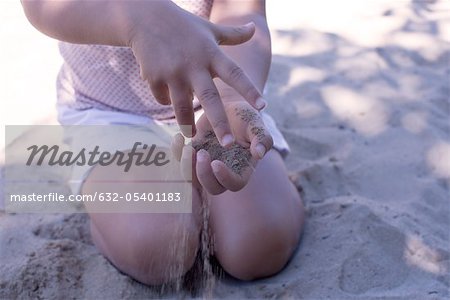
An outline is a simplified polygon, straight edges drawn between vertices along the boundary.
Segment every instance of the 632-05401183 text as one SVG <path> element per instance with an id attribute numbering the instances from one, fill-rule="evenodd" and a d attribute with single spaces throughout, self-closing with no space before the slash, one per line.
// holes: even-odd
<path id="1" fill-rule="evenodd" d="M 34 193 L 30 194 L 10 194 L 10 202 L 93 202 L 97 201 L 102 202 L 117 202 L 121 201 L 132 202 L 177 202 L 181 201 L 183 196 L 181 192 L 146 192 L 148 193 L 141 192 L 129 193 L 106 192 L 96 192 L 92 194 L 72 195 L 68 195 L 56 193 L 38 194 Z"/>

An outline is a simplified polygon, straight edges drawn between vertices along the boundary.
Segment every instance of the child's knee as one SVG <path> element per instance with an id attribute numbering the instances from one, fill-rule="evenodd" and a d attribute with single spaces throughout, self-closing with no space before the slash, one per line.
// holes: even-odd
<path id="1" fill-rule="evenodd" d="M 281 230 L 273 228 L 267 230 L 261 231 L 256 235 L 250 235 L 232 239 L 228 241 L 228 244 L 222 244 L 218 250 L 218 258 L 223 268 L 232 276 L 242 280 L 251 280 L 265 277 L 273 275 L 281 271 L 288 261 L 297 245 L 298 240 L 292 238 L 291 234 L 285 230 Z"/>
<path id="2" fill-rule="evenodd" d="M 192 233 L 190 233 L 186 236 L 178 236 L 182 241 L 176 241 L 177 237 L 173 237 L 169 239 L 161 238 L 148 243 L 137 242 L 134 250 L 132 254 L 136 256 L 132 263 L 129 267 L 131 267 L 129 275 L 143 283 L 151 285 L 157 285 L 169 282 L 183 276 L 193 265 L 195 260 L 199 242 L 197 237 Z"/>
<path id="3" fill-rule="evenodd" d="M 194 263 L 199 244 L 199 229 L 195 226 L 172 226 L 168 222 L 167 227 L 159 226 L 156 228 L 148 228 L 146 234 L 137 234 L 131 231 L 128 236 L 122 238 L 121 245 L 105 242 L 104 245 L 107 251 L 102 251 L 105 255 L 118 269 L 144 284 L 155 285 L 166 283 L 181 277 L 191 268 Z"/>

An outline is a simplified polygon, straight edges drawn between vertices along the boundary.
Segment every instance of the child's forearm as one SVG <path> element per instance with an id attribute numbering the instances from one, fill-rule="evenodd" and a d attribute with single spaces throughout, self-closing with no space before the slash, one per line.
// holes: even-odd
<path id="1" fill-rule="evenodd" d="M 228 25 L 244 24 L 251 21 L 255 23 L 256 27 L 256 31 L 251 40 L 243 44 L 233 47 L 223 46 L 222 50 L 242 68 L 258 89 L 262 92 L 266 83 L 271 62 L 271 48 L 270 33 L 267 24 L 263 7 L 249 8 L 249 12 L 235 16 L 231 14 L 226 15 L 224 7 L 216 7 L 216 10 L 213 9 L 211 19 L 212 23 Z M 216 80 L 218 88 L 224 101 L 242 99 L 238 93 L 220 80 Z M 239 6 L 235 9 L 239 11 Z M 233 3 L 238 6 L 241 4 Z M 232 3 L 228 5 L 233 5 Z"/>
<path id="2" fill-rule="evenodd" d="M 144 9 L 150 15 L 158 15 L 157 12 L 163 5 L 174 5 L 169 1 L 148 1 L 144 4 L 136 1 L 96 0 L 98 1 L 86 0 L 67 1 L 49 0 L 22 0 L 22 5 L 28 19 L 33 26 L 43 33 L 58 40 L 80 44 L 99 44 L 115 46 L 128 46 L 131 37 L 133 26 L 133 15 Z"/>

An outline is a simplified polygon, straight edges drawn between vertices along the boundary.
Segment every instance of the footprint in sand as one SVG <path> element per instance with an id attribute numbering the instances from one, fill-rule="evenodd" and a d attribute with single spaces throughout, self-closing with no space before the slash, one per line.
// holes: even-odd
<path id="1" fill-rule="evenodd" d="M 345 261 L 341 269 L 341 273 L 339 279 L 339 285 L 340 289 L 346 292 L 354 294 L 361 294 L 371 289 L 379 288 L 385 290 L 391 289 L 401 285 L 405 282 L 409 272 L 409 268 L 403 260 L 403 256 L 405 244 L 405 236 L 395 228 L 385 223 L 373 214 L 370 214 L 361 224 L 361 232 L 365 232 L 361 238 L 365 240 L 360 249 L 350 255 Z M 379 253 L 385 254 L 381 257 Z"/>
<path id="2" fill-rule="evenodd" d="M 315 203 L 320 203 L 332 197 L 347 195 L 349 194 L 348 190 L 348 186 L 341 168 L 338 164 L 331 163 L 327 165 L 313 164 L 298 174 L 297 179 L 295 183 L 297 187 L 301 187 L 303 191 L 305 198 L 309 199 L 310 202 Z"/>

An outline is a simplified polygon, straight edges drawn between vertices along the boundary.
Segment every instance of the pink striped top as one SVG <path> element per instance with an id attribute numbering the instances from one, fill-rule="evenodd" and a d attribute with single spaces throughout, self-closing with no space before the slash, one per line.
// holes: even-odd
<path id="1" fill-rule="evenodd" d="M 130 48 L 98 45 L 83 45 L 60 42 L 59 46 L 64 62 L 57 79 L 57 98 L 59 105 L 65 105 L 78 110 L 86 110 L 92 108 L 105 110 L 120 111 L 147 116 L 157 120 L 161 120 L 174 118 L 174 113 L 172 107 L 159 104 L 152 95 L 147 83 L 141 79 L 139 67 Z M 179 0 L 174 2 L 181 7 L 192 13 L 205 18 L 209 18 L 212 6 L 214 0 Z M 199 107 L 198 101 L 194 99 L 194 107 Z"/>

